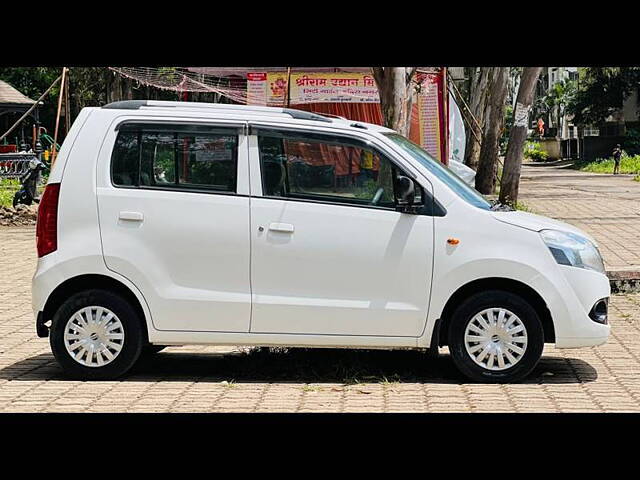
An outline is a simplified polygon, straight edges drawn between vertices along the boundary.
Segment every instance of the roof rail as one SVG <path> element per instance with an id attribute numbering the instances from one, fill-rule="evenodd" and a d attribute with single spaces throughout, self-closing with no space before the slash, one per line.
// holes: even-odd
<path id="1" fill-rule="evenodd" d="M 107 109 L 138 109 L 142 106 L 146 106 L 148 102 L 147 100 L 126 100 L 122 101 L 118 101 L 107 104 L 101 107 Z"/>
<path id="2" fill-rule="evenodd" d="M 282 111 L 287 114 L 294 118 L 299 119 L 320 121 L 330 123 L 332 123 L 332 120 L 317 114 L 301 110 L 287 108 L 283 108 Z"/>
<path id="3" fill-rule="evenodd" d="M 314 113 L 296 109 L 261 106 L 240 105 L 232 104 L 219 104 L 199 102 L 178 102 L 166 101 L 144 100 L 125 100 L 110 103 L 103 106 L 104 109 L 124 109 L 135 110 L 144 107 L 163 107 L 202 108 L 206 108 L 224 110 L 241 110 L 259 112 L 266 112 L 286 114 L 296 119 L 319 121 L 329 123 L 333 123 L 330 119 Z"/>
<path id="4" fill-rule="evenodd" d="M 314 111 L 312 113 L 325 117 L 332 118 L 337 118 L 343 120 L 349 120 L 345 117 L 333 114 L 326 113 Z"/>

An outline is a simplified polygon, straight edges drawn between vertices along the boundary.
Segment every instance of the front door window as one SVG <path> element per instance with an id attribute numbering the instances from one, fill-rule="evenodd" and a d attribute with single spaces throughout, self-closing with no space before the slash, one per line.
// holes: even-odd
<path id="1" fill-rule="evenodd" d="M 259 134 L 259 144 L 264 196 L 273 197 L 286 197 L 296 199 L 348 204 L 356 206 L 368 206 L 393 209 L 395 205 L 394 198 L 394 180 L 401 172 L 386 156 L 366 144 L 336 137 L 290 133 L 267 133 Z"/>

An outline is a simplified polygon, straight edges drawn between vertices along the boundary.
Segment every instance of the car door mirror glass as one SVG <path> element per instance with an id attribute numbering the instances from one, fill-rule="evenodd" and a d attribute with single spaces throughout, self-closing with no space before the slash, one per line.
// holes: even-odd
<path id="1" fill-rule="evenodd" d="M 409 178 L 400 174 L 397 178 L 397 201 L 399 205 L 405 205 L 409 206 L 413 205 L 415 198 L 415 185 L 413 181 Z"/>
<path id="2" fill-rule="evenodd" d="M 418 213 L 423 205 L 424 203 L 424 195 L 422 187 L 409 177 L 399 174 L 396 178 L 395 190 L 396 210 L 405 213 Z"/>

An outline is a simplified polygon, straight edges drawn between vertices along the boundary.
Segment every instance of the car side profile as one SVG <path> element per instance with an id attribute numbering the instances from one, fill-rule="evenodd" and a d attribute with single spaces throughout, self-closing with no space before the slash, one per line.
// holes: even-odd
<path id="1" fill-rule="evenodd" d="M 125 374 L 141 355 L 149 355 L 169 345 L 193 344 L 416 349 L 435 351 L 446 345 L 456 366 L 471 381 L 512 382 L 525 378 L 537 364 L 546 342 L 565 349 L 606 343 L 609 333 L 607 311 L 610 287 L 595 240 L 571 225 L 521 211 L 499 211 L 424 150 L 392 130 L 380 126 L 282 108 L 144 100 L 118 102 L 81 111 L 61 147 L 40 204 L 37 228 L 38 263 L 32 286 L 37 335 L 49 338 L 54 356 L 70 377 L 86 379 L 111 379 Z"/>

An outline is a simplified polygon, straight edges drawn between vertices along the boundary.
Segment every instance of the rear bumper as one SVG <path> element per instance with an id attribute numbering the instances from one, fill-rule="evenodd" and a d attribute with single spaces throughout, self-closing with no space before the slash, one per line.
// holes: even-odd
<path id="1" fill-rule="evenodd" d="M 36 315 L 36 330 L 37 336 L 41 338 L 45 338 L 49 336 L 49 327 L 45 325 L 45 321 L 44 316 L 42 311 L 38 311 Z"/>

